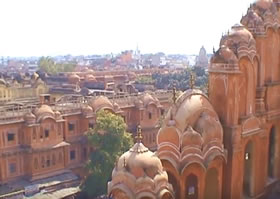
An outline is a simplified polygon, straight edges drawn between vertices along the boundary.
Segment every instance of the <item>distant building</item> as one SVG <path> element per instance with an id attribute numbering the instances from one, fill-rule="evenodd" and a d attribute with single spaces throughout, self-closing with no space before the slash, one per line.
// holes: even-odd
<path id="1" fill-rule="evenodd" d="M 196 57 L 195 66 L 207 68 L 205 67 L 208 67 L 209 61 L 208 62 L 208 57 L 206 52 L 206 48 L 205 50 L 204 46 L 202 46 L 199 52 L 199 55 Z"/>

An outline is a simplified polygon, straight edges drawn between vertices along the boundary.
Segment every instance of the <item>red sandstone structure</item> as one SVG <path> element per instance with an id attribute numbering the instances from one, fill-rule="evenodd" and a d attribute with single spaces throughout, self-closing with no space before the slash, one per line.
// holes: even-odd
<path id="1" fill-rule="evenodd" d="M 264 197 L 279 183 L 280 173 L 280 139 L 279 135 L 280 101 L 280 14 L 280 1 L 258 0 L 248 8 L 247 14 L 241 18 L 241 24 L 234 25 L 229 33 L 222 37 L 218 51 L 212 57 L 209 70 L 209 98 L 196 89 L 191 89 L 182 94 L 171 107 L 159 132 L 157 138 L 158 148 L 154 156 L 159 158 L 164 169 L 167 173 L 169 183 L 173 186 L 174 196 L 169 194 L 168 198 L 185 199 L 235 199 L 260 198 Z M 120 168 L 116 167 L 112 176 L 112 182 L 116 188 L 109 188 L 108 193 L 119 199 L 119 194 L 123 196 L 129 196 L 127 191 L 124 187 L 129 179 L 125 177 L 116 184 L 117 178 L 114 172 Z M 139 172 L 133 173 L 133 168 L 128 169 L 135 176 L 145 178 L 152 169 L 153 161 L 147 158 L 134 168 Z M 149 190 L 142 188 L 143 198 L 165 198 L 157 195 L 145 193 Z M 129 189 L 134 194 L 141 194 L 139 189 Z M 147 186 L 154 186 L 154 190 L 158 189 L 157 185 L 147 184 Z M 130 181 L 133 186 L 137 187 L 137 183 Z M 129 156 L 127 162 L 133 161 Z"/>
<path id="2" fill-rule="evenodd" d="M 106 110 L 121 115 L 124 119 L 130 132 L 135 133 L 137 125 L 143 126 L 143 143 L 152 150 L 156 150 L 156 139 L 159 128 L 159 121 L 164 111 L 168 109 L 170 102 L 171 92 L 157 92 L 155 93 L 141 93 L 133 95 L 124 95 L 120 97 L 112 96 L 109 98 L 105 96 L 89 97 L 67 95 L 55 101 L 50 95 L 42 95 L 40 101 L 35 103 L 19 106 L 11 105 L 3 107 L 0 111 L 0 180 L 1 184 L 0 197 L 9 198 L 20 197 L 27 194 L 28 187 L 32 187 L 33 192 L 39 192 L 43 187 L 47 195 L 49 189 L 51 194 L 59 194 L 56 192 L 64 192 L 60 197 L 80 191 L 71 187 L 77 187 L 80 181 L 79 176 L 83 176 L 83 168 L 88 157 L 93 148 L 87 144 L 86 132 L 95 125 L 96 113 L 100 110 Z"/>

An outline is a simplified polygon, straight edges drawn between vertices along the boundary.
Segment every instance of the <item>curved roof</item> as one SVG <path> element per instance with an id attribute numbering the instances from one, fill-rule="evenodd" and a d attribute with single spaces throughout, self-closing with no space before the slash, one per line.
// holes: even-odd
<path id="1" fill-rule="evenodd" d="M 165 121 L 166 125 L 171 118 L 172 116 L 173 120 L 175 120 L 177 128 L 184 132 L 188 125 L 193 125 L 199 116 L 201 112 L 206 111 L 211 111 L 213 116 L 217 117 L 217 115 L 214 110 L 207 97 L 199 90 L 193 89 L 195 90 L 188 90 L 181 95 L 176 101 L 176 104 L 172 106 L 172 107 L 167 114 Z"/>
<path id="2" fill-rule="evenodd" d="M 258 0 L 255 2 L 258 7 L 266 10 L 267 9 L 268 9 L 272 6 L 273 2 L 272 0 Z"/>
<path id="3" fill-rule="evenodd" d="M 200 90 L 192 89 L 194 90 L 188 90 L 181 95 L 172 106 L 168 112 L 164 121 L 163 126 L 158 133 L 157 139 L 158 145 L 158 154 L 161 159 L 166 159 L 180 172 L 181 172 L 180 168 L 184 168 L 185 165 L 194 162 L 198 162 L 204 167 L 209 160 L 209 158 L 219 156 L 225 157 L 223 145 L 223 130 L 217 114 L 209 101 L 207 96 L 203 94 Z M 213 149 L 216 149 L 220 152 L 213 154 Z"/>
<path id="4" fill-rule="evenodd" d="M 51 118 L 55 119 L 55 114 L 50 106 L 43 104 L 39 109 L 35 110 L 35 116 L 36 116 L 38 121 L 42 120 L 40 119 Z"/>
<path id="5" fill-rule="evenodd" d="M 158 99 L 154 98 L 151 94 L 147 93 L 145 93 L 145 94 L 140 97 L 142 98 L 140 98 L 143 103 L 144 106 L 148 106 L 149 104 L 153 103 L 157 105 L 158 101 Z"/>
<path id="6" fill-rule="evenodd" d="M 158 157 L 152 152 L 147 149 L 141 142 L 137 142 L 131 149 L 123 154 L 118 160 L 114 169 L 112 173 L 112 181 L 108 183 L 108 194 L 110 195 L 117 189 L 121 186 L 123 187 L 122 192 L 122 198 L 124 195 L 133 195 L 133 198 L 137 198 L 141 195 L 148 194 L 152 196 L 156 196 L 161 195 L 162 191 L 172 193 L 172 187 L 168 182 L 168 178 L 167 174 L 163 169 L 162 163 Z M 116 198 L 121 198 L 116 192 L 114 196 Z M 141 188 L 141 185 L 145 185 L 147 186 L 145 188 Z"/>
<path id="7" fill-rule="evenodd" d="M 86 81 L 96 82 L 97 81 L 95 77 L 92 75 L 90 75 L 92 74 L 86 75 L 86 79 L 85 77 Z"/>
<path id="8" fill-rule="evenodd" d="M 231 32 L 229 33 L 228 37 L 236 41 L 237 42 L 244 42 L 249 43 L 253 38 L 254 40 L 253 36 L 250 31 L 249 31 L 245 28 L 246 27 L 240 24 L 234 24 L 236 25 L 232 26 Z"/>
<path id="9" fill-rule="evenodd" d="M 6 81 L 4 79 L 0 79 L 0 85 L 6 85 Z"/>
<path id="10" fill-rule="evenodd" d="M 103 96 L 99 96 L 97 97 L 91 101 L 91 104 L 90 104 L 93 109 L 95 112 L 103 108 L 108 108 L 113 110 L 113 106 L 111 102 L 107 97 Z"/>
<path id="11" fill-rule="evenodd" d="M 72 73 L 69 77 L 69 81 L 73 82 L 77 82 L 80 81 L 80 77 L 75 73 Z"/>
<path id="12" fill-rule="evenodd" d="M 28 112 L 30 113 L 25 114 L 24 118 L 25 122 L 30 123 L 34 123 L 36 121 L 36 117 L 32 112 Z"/>

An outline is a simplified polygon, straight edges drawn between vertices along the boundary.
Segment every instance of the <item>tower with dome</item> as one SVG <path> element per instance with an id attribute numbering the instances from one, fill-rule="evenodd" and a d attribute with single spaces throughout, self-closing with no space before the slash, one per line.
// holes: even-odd
<path id="1" fill-rule="evenodd" d="M 165 117 L 163 124 L 157 135 L 157 150 L 154 154 L 150 152 L 140 143 L 136 143 L 132 149 L 124 154 L 118 161 L 112 175 L 112 180 L 109 184 L 108 193 L 118 198 L 163 198 L 190 199 L 222 199 L 265 198 L 275 189 L 280 182 L 280 84 L 280 29 L 279 0 L 256 0 L 248 9 L 246 15 L 242 17 L 240 24 L 234 25 L 229 33 L 221 37 L 220 46 L 211 59 L 209 69 L 209 88 L 207 96 L 200 91 L 192 87 L 176 99 Z M 157 175 L 164 179 L 161 184 L 155 181 Z M 164 198 L 159 190 L 164 190 Z M 122 194 L 122 197 L 118 197 L 117 193 Z M 121 189 L 116 187 L 126 187 Z"/>

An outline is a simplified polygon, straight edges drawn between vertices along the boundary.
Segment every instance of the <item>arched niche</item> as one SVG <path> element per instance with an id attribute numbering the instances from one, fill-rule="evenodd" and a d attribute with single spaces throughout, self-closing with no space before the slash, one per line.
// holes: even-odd
<path id="1" fill-rule="evenodd" d="M 187 199 L 198 199 L 198 179 L 196 175 L 192 174 L 188 175 L 186 179 L 186 184 L 185 182 L 186 186 L 185 197 Z"/>
<path id="2" fill-rule="evenodd" d="M 250 141 L 246 144 L 244 152 L 244 164 L 243 181 L 243 194 L 245 197 L 249 197 L 253 195 L 253 164 L 254 154 L 253 143 L 254 142 Z"/>
<path id="3" fill-rule="evenodd" d="M 276 128 L 273 126 L 270 131 L 269 133 L 268 148 L 268 153 L 267 172 L 268 180 L 275 178 L 275 168 L 276 160 L 275 162 L 276 156 L 275 158 L 276 148 Z"/>
<path id="4" fill-rule="evenodd" d="M 115 189 L 111 192 L 110 197 L 114 198 L 115 199 L 130 199 L 131 196 L 121 189 L 117 189 L 119 188 Z"/>
<path id="5" fill-rule="evenodd" d="M 239 116 L 246 116 L 251 114 L 254 113 L 255 109 L 255 94 L 256 90 L 255 71 L 254 66 L 253 64 L 248 57 L 242 57 L 239 62 L 239 67 L 241 72 L 239 82 L 239 88 L 238 86 L 239 92 Z"/>
<path id="6" fill-rule="evenodd" d="M 176 199 L 179 198 L 180 198 L 180 187 L 179 183 L 176 178 L 172 173 L 167 171 L 168 177 L 168 182 L 172 185 L 174 193 Z"/>
<path id="7" fill-rule="evenodd" d="M 216 168 L 210 168 L 207 172 L 206 174 L 205 185 L 204 195 L 204 199 L 219 199 L 220 194 L 219 193 L 219 187 L 218 176 L 218 172 Z"/>

